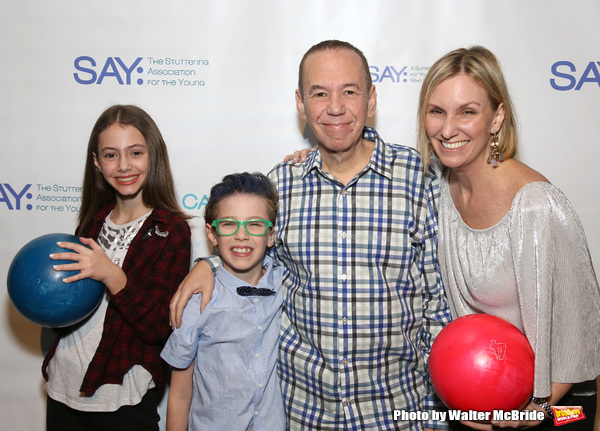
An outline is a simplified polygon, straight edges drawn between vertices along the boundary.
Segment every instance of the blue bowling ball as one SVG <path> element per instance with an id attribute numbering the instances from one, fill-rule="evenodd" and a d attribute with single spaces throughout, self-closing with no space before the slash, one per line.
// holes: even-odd
<path id="1" fill-rule="evenodd" d="M 85 279 L 70 283 L 64 283 L 62 279 L 76 274 L 78 271 L 55 271 L 52 265 L 74 263 L 68 260 L 53 260 L 48 256 L 52 253 L 70 252 L 71 250 L 58 247 L 56 243 L 60 241 L 66 242 L 81 243 L 78 237 L 68 234 L 54 233 L 41 236 L 27 243 L 15 256 L 9 268 L 7 282 L 9 296 L 15 308 L 26 318 L 36 324 L 47 327 L 65 327 L 79 322 L 87 317 L 99 304 L 102 299 L 105 287 L 103 283 L 90 279 Z"/>

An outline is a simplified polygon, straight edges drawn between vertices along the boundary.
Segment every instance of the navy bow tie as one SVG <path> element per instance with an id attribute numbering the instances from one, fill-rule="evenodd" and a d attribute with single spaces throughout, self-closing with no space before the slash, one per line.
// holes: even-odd
<path id="1" fill-rule="evenodd" d="M 251 286 L 242 286 L 237 288 L 237 293 L 241 296 L 267 296 L 274 295 L 276 292 L 273 290 L 265 288 L 258 288 Z"/>

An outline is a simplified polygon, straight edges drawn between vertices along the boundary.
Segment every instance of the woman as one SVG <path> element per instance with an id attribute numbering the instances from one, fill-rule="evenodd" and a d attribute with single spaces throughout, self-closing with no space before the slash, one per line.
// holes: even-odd
<path id="1" fill-rule="evenodd" d="M 418 114 L 418 144 L 425 164 L 433 163 L 440 171 L 439 238 L 438 253 L 447 295 L 454 318 L 473 313 L 493 314 L 511 322 L 525 333 L 535 353 L 534 398 L 525 409 L 545 410 L 550 417 L 553 405 L 582 406 L 588 420 L 572 423 L 577 430 L 593 429 L 596 402 L 594 381 L 600 370 L 600 293 L 581 223 L 567 198 L 542 175 L 514 158 L 518 141 L 514 111 L 500 67 L 494 55 L 487 48 L 458 49 L 443 56 L 429 70 L 421 90 Z M 514 422 L 502 421 L 493 425 L 503 427 L 552 427 L 552 421 L 528 421 Z M 493 424 L 464 423 L 475 429 L 492 429 Z"/>

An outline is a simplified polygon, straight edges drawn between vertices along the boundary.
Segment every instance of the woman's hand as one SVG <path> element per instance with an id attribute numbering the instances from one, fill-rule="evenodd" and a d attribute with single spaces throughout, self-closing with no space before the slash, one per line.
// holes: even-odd
<path id="1" fill-rule="evenodd" d="M 494 430 L 506 428 L 511 429 L 525 429 L 534 427 L 542 423 L 543 419 L 541 420 L 508 420 L 496 421 L 492 420 L 491 423 L 486 423 L 467 421 L 459 421 L 463 424 L 475 430 Z M 539 405 L 532 401 L 528 402 L 530 403 L 521 411 L 534 411 L 543 413 L 542 419 L 546 417 L 546 413 Z"/>
<path id="2" fill-rule="evenodd" d="M 540 424 L 544 421 L 543 420 L 499 421 L 493 421 L 490 423 L 482 423 L 460 420 L 461 423 L 476 430 L 494 430 L 506 428 L 511 429 L 524 429 L 531 428 Z M 550 405 L 557 405 L 573 385 L 569 383 L 555 383 L 554 381 L 551 385 L 552 391 L 551 395 L 548 400 Z M 532 411 L 545 413 L 542 417 L 546 418 L 546 413 L 543 408 L 532 400 L 521 411 Z"/>
<path id="3" fill-rule="evenodd" d="M 79 273 L 73 275 L 65 278 L 62 282 L 70 283 L 89 278 L 103 283 L 109 290 L 114 295 L 124 288 L 127 282 L 127 277 L 120 267 L 114 264 L 108 257 L 104 251 L 93 239 L 87 238 L 79 238 L 84 245 L 70 242 L 58 242 L 57 246 L 72 251 L 51 254 L 50 258 L 54 260 L 69 260 L 75 263 L 59 264 L 52 266 L 55 271 L 79 271 Z"/>
<path id="4" fill-rule="evenodd" d="M 505 428 L 524 429 L 533 427 L 538 425 L 542 423 L 544 419 L 538 420 L 504 421 L 492 421 L 493 427 L 501 428 Z M 543 413 L 542 419 L 546 417 L 544 409 L 534 402 L 530 400 L 529 404 L 521 411 L 532 411 L 539 412 Z"/>

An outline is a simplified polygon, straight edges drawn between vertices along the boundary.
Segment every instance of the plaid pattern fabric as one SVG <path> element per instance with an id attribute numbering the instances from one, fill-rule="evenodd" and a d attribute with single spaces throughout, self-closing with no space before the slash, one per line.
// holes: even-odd
<path id="1" fill-rule="evenodd" d="M 165 365 L 159 354 L 171 331 L 169 324 L 169 301 L 188 271 L 190 262 L 191 233 L 188 223 L 168 211 L 154 209 L 142 226 L 130 246 L 122 267 L 128 278 L 126 287 L 111 298 L 106 314 L 102 338 L 82 383 L 81 392 L 92 393 L 101 385 L 110 383 L 121 384 L 124 375 L 133 365 L 140 364 L 151 373 L 156 386 L 161 387 L 166 383 Z M 113 206 L 100 210 L 86 230 L 77 234 L 86 237 L 97 238 L 105 218 Z M 54 353 L 58 339 L 44 360 L 42 371 L 47 380 L 46 367 Z"/>
<path id="2" fill-rule="evenodd" d="M 313 151 L 305 163 L 281 163 L 268 174 L 279 190 L 276 246 L 277 256 L 285 265 L 280 369 L 284 398 L 291 429 L 322 430 L 404 429 L 419 430 L 424 424 L 394 421 L 394 410 L 421 411 L 442 409 L 435 403 L 427 373 L 428 354 L 434 337 L 450 319 L 436 257 L 436 225 L 434 197 L 439 192 L 437 179 L 430 175 L 424 176 L 420 159 L 415 149 L 383 143 L 374 129 L 365 128 L 364 138 L 375 142 L 375 149 L 367 167 L 345 186 L 321 169 L 320 151 Z"/>

